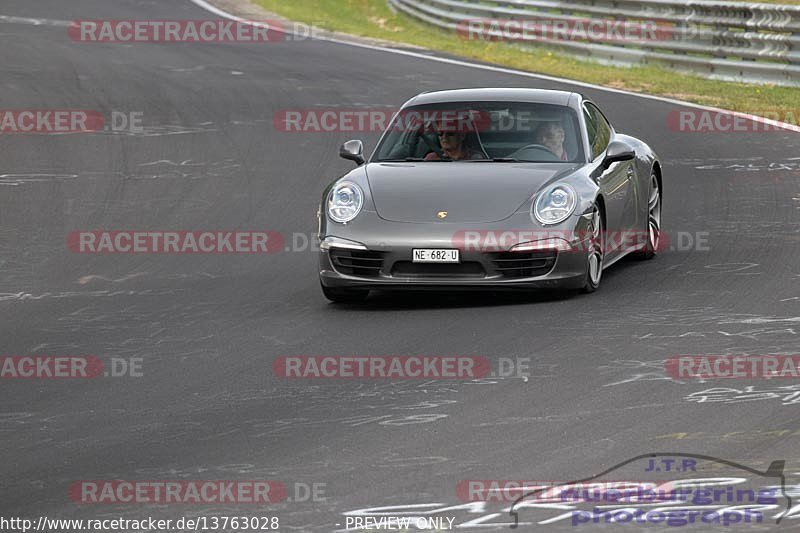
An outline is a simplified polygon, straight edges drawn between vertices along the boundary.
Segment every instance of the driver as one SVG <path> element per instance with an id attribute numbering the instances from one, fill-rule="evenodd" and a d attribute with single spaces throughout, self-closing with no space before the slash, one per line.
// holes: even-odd
<path id="1" fill-rule="evenodd" d="M 534 142 L 545 147 L 561 160 L 569 160 L 564 146 L 565 134 L 564 128 L 558 122 L 548 122 L 538 127 L 534 136 Z"/>
<path id="2" fill-rule="evenodd" d="M 467 160 L 484 159 L 484 156 L 479 152 L 473 149 L 465 143 L 466 135 L 464 132 L 442 127 L 442 124 L 435 124 L 434 126 L 442 152 L 445 158 L 453 160 Z M 436 152 L 432 152 L 426 155 L 425 160 L 439 160 L 441 159 Z"/>

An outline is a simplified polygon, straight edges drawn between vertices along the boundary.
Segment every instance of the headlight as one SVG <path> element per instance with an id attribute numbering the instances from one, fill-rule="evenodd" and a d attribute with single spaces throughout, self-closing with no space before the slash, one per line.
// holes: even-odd
<path id="1" fill-rule="evenodd" d="M 571 186 L 564 184 L 559 184 L 547 190 L 538 196 L 532 206 L 532 213 L 536 220 L 543 224 L 548 225 L 557 224 L 564 221 L 574 212 L 577 202 L 577 195 L 575 191 Z"/>
<path id="2" fill-rule="evenodd" d="M 331 191 L 328 197 L 327 206 L 327 211 L 328 215 L 333 221 L 341 223 L 349 222 L 357 216 L 363 205 L 363 192 L 359 186 L 351 182 L 343 182 L 336 185 Z"/>

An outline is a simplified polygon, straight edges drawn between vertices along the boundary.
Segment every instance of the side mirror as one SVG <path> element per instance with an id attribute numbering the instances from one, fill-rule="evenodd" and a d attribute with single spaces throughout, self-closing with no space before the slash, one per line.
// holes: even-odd
<path id="1" fill-rule="evenodd" d="M 344 143 L 341 147 L 339 153 L 340 157 L 345 159 L 354 161 L 358 165 L 364 164 L 366 160 L 363 155 L 364 150 L 362 141 L 358 140 L 351 140 Z"/>
<path id="2" fill-rule="evenodd" d="M 607 146 L 606 153 L 602 166 L 607 169 L 612 163 L 631 160 L 635 158 L 635 151 L 628 145 L 620 141 L 613 141 Z"/>

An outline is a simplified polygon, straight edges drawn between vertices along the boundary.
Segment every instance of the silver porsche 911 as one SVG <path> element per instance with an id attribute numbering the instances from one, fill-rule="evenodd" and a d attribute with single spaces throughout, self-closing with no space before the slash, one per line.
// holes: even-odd
<path id="1" fill-rule="evenodd" d="M 651 259 L 659 249 L 662 201 L 662 167 L 655 152 L 641 140 L 616 132 L 599 107 L 579 94 L 550 90 L 482 88 L 422 93 L 404 104 L 382 136 L 374 153 L 366 160 L 361 140 L 347 141 L 340 150 L 341 157 L 354 161 L 358 167 L 326 187 L 319 210 L 320 280 L 325 297 L 338 303 L 363 301 L 372 290 L 435 289 L 496 289 L 559 288 L 592 292 L 598 288 L 604 269 L 629 254 Z"/>

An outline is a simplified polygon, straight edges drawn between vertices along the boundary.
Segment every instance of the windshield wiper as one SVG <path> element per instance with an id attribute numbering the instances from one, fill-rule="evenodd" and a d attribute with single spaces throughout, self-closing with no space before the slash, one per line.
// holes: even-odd
<path id="1" fill-rule="evenodd" d="M 430 160 L 422 158 L 406 157 L 408 158 L 386 159 L 382 159 L 378 162 L 429 162 L 450 161 L 446 159 L 445 160 L 435 159 Z"/>
<path id="2" fill-rule="evenodd" d="M 512 162 L 519 162 L 519 160 L 515 158 L 503 157 L 498 157 L 496 158 L 485 159 L 469 160 L 472 162 L 499 162 L 503 163 Z"/>
<path id="3" fill-rule="evenodd" d="M 481 163 L 494 162 L 508 163 L 515 162 L 520 162 L 520 160 L 515 158 L 503 157 L 484 159 L 472 159 L 454 160 L 449 158 L 439 159 L 428 159 L 408 157 L 409 158 L 383 159 L 379 160 L 379 162 L 451 162 L 455 161 L 460 162 Z"/>

